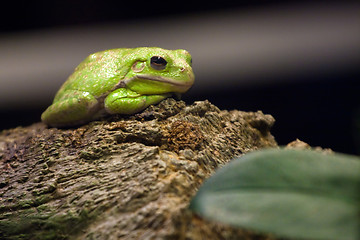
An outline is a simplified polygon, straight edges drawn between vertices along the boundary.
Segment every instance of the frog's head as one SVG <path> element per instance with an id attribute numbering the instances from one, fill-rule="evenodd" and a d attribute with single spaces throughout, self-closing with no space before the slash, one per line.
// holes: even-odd
<path id="1" fill-rule="evenodd" d="M 128 72 L 124 78 L 124 82 L 128 88 L 141 94 L 152 94 L 175 93 L 184 93 L 194 84 L 194 76 L 191 64 L 191 55 L 185 50 L 167 50 L 159 48 L 146 48 L 136 48 L 134 52 L 126 56 L 127 64 L 131 65 Z"/>

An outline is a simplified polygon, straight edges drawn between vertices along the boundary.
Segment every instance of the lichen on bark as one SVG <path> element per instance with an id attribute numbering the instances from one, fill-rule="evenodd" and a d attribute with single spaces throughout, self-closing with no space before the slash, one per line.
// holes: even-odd
<path id="1" fill-rule="evenodd" d="M 252 239 L 257 234 L 205 221 L 192 214 L 187 208 L 190 201 L 203 181 L 234 157 L 261 148 L 278 146 L 270 133 L 270 129 L 274 122 L 273 117 L 260 112 L 222 111 L 207 101 L 200 101 L 188 106 L 182 101 L 167 99 L 155 106 L 151 106 L 141 113 L 131 116 L 113 116 L 75 128 L 67 129 L 49 128 L 41 123 L 3 131 L 0 135 L 0 166 L 2 172 L 0 178 L 0 239 L 207 239 L 207 235 L 214 239 Z"/>

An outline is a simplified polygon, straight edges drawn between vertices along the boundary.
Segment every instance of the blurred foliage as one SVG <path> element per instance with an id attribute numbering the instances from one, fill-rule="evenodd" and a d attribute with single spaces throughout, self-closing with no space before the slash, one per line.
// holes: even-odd
<path id="1" fill-rule="evenodd" d="M 336 153 L 332 154 L 310 150 L 268 149 L 247 154 L 232 161 L 204 183 L 191 203 L 190 208 L 199 215 L 212 220 L 261 232 L 272 233 L 280 237 L 287 237 L 299 239 L 338 239 L 353 240 L 358 239 L 359 228 L 360 198 L 359 194 L 360 178 L 360 158 L 353 156 Z"/>

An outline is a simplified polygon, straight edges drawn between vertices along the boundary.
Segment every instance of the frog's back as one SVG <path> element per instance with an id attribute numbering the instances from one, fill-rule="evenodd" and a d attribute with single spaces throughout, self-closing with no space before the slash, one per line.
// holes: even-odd
<path id="1" fill-rule="evenodd" d="M 91 54 L 78 65 L 73 72 L 59 90 L 55 97 L 54 102 L 61 98 L 63 94 L 65 94 L 67 90 L 76 90 L 88 92 L 94 96 L 97 97 L 111 90 L 113 86 L 123 79 L 126 73 L 122 67 L 124 64 L 123 60 L 125 56 L 132 52 L 132 49 L 128 48 L 115 49 L 107 50 Z"/>

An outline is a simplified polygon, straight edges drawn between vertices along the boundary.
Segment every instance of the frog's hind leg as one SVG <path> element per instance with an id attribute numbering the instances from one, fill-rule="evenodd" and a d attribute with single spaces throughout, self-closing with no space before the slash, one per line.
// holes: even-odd
<path id="1" fill-rule="evenodd" d="M 98 112 L 100 107 L 98 100 L 94 96 L 87 92 L 80 91 L 74 90 L 68 90 L 64 95 L 45 110 L 41 117 L 42 121 L 47 124 L 54 127 L 64 127 L 78 125 L 89 121 L 93 119 L 94 115 Z"/>

